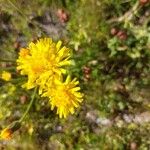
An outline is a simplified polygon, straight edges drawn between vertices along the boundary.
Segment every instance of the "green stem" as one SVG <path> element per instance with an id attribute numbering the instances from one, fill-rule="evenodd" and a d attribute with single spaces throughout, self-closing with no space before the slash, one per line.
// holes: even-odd
<path id="1" fill-rule="evenodd" d="M 12 1 L 8 0 L 7 0 L 14 9 L 16 9 L 27 21 L 27 18 L 20 10 Z"/>
<path id="2" fill-rule="evenodd" d="M 30 102 L 25 112 L 21 118 L 20 118 L 19 122 L 22 122 L 25 118 L 30 110 L 31 107 L 34 101 L 37 90 L 37 88 L 35 88 Z"/>
<path id="3" fill-rule="evenodd" d="M 4 68 L 3 66 L 1 69 L 0 67 L 0 71 L 9 71 L 16 70 L 16 67 L 6 67 Z"/>
<path id="4" fill-rule="evenodd" d="M 138 11 L 141 7 L 139 1 L 137 1 L 131 9 L 127 11 L 124 15 L 118 18 L 113 18 L 108 21 L 108 23 L 121 22 L 125 21 L 126 22 L 130 22 L 128 21 L 132 20 L 132 18 L 136 15 Z"/>
<path id="5" fill-rule="evenodd" d="M 14 62 L 12 63 L 16 62 L 16 60 L 6 59 L 4 59 L 0 58 L 0 62 Z"/>
<path id="6" fill-rule="evenodd" d="M 11 79 L 10 82 L 15 83 L 21 82 L 22 81 L 22 82 L 26 81 L 26 77 L 19 77 L 15 79 Z M 23 83 L 21 83 L 21 84 L 22 84 Z"/>

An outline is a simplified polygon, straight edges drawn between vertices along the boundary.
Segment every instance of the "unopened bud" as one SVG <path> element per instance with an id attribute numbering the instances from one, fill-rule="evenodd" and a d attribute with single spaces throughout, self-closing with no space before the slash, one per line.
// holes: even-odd
<path id="1" fill-rule="evenodd" d="M 2 130 L 0 136 L 0 138 L 6 140 L 11 139 L 13 133 L 18 130 L 21 126 L 21 123 L 17 121 L 14 122 L 7 127 Z"/>

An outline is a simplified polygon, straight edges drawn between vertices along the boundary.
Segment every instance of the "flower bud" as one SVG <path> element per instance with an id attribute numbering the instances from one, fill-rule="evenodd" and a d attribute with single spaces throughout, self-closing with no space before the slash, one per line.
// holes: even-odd
<path id="1" fill-rule="evenodd" d="M 18 130 L 21 126 L 21 123 L 17 121 L 14 122 L 7 127 L 2 130 L 0 136 L 0 138 L 6 140 L 11 139 L 13 133 Z"/>
<path id="2" fill-rule="evenodd" d="M 149 2 L 149 0 L 140 0 L 140 4 L 144 5 L 145 4 Z"/>

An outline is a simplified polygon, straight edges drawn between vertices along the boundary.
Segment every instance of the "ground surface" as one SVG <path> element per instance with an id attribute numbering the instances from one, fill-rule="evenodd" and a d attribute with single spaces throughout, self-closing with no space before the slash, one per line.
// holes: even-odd
<path id="1" fill-rule="evenodd" d="M 70 72 L 80 80 L 82 90 L 85 95 L 84 100 L 80 108 L 76 111 L 75 115 L 71 115 L 66 119 L 59 119 L 56 115 L 55 111 L 51 111 L 47 100 L 37 96 L 36 101 L 26 120 L 18 131 L 16 131 L 10 141 L 0 141 L 0 148 L 11 150 L 19 149 L 24 150 L 28 149 L 35 150 L 45 150 L 49 149 L 58 150 L 72 149 L 81 150 L 139 150 L 149 150 L 150 148 L 150 67 L 150 19 L 149 2 L 142 4 L 135 0 L 131 1 L 91 0 L 87 1 L 81 0 L 77 1 L 61 0 L 39 0 L 35 1 L 23 0 L 0 0 L 0 60 L 5 58 L 15 60 L 18 56 L 19 49 L 26 46 L 30 41 L 34 41 L 41 37 L 52 37 L 55 41 L 60 40 L 66 45 L 72 49 L 74 61 L 74 66 L 71 67 Z M 22 83 L 18 78 L 18 73 L 16 71 L 14 62 L 6 62 L 1 61 L 1 67 L 0 71 L 5 70 L 12 72 L 13 78 L 11 82 L 5 82 L 0 79 L 0 118 L 0 127 L 3 128 L 14 121 L 18 119 L 25 110 L 30 100 L 32 92 L 21 88 Z"/>

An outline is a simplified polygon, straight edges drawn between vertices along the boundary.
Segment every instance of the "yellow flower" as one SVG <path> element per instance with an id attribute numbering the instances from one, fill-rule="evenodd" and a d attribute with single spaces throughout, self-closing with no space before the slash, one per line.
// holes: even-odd
<path id="1" fill-rule="evenodd" d="M 13 132 L 8 128 L 4 128 L 1 132 L 0 137 L 2 138 L 0 139 L 5 139 L 6 140 L 11 138 Z"/>
<path id="2" fill-rule="evenodd" d="M 7 127 L 2 130 L 0 134 L 0 138 L 6 140 L 10 139 L 15 131 L 16 131 L 21 127 L 21 123 L 17 121 L 14 122 Z"/>
<path id="3" fill-rule="evenodd" d="M 75 77 L 72 81 L 71 79 L 69 75 L 68 75 L 65 82 L 63 82 L 60 80 L 55 80 L 55 85 L 53 85 L 53 88 L 49 88 L 43 95 L 44 96 L 48 96 L 50 99 L 51 109 L 53 110 L 56 106 L 57 110 L 57 113 L 61 119 L 63 117 L 66 118 L 69 114 L 69 113 L 73 114 L 75 112 L 75 108 L 79 107 L 79 102 L 80 104 L 83 100 L 83 94 L 79 92 L 80 88 L 78 85 L 79 83 Z"/>
<path id="4" fill-rule="evenodd" d="M 26 87 L 28 89 L 30 89 L 38 85 L 39 87 L 40 85 L 40 93 L 41 95 L 42 91 L 46 86 L 47 82 L 51 82 L 54 78 L 59 78 L 61 75 L 62 74 L 66 73 L 66 69 L 64 67 L 69 65 L 71 64 L 70 55 L 71 57 L 70 51 L 71 50 L 66 47 L 61 47 L 62 43 L 63 42 L 59 41 L 56 43 L 53 42 L 51 38 L 46 38 L 38 40 L 36 43 L 31 42 L 29 45 L 29 47 L 25 49 L 26 48 L 21 49 L 19 55 L 19 59 L 18 57 L 17 62 L 18 66 L 17 69 L 20 70 L 22 75 L 26 75 L 28 76 L 28 80 L 26 84 L 23 86 Z"/>
<path id="5" fill-rule="evenodd" d="M 36 43 L 31 42 L 28 48 L 23 48 L 20 50 L 19 57 L 17 60 L 17 70 L 21 70 L 20 71 L 22 75 L 26 75 L 28 78 L 27 83 L 23 85 L 28 89 L 34 88 L 34 87 L 38 86 L 39 88 L 39 94 L 42 94 L 42 96 L 46 96 L 50 98 L 50 103 L 52 111 L 56 106 L 57 110 L 57 113 L 61 119 L 62 117 L 66 118 L 69 114 L 69 113 L 73 114 L 75 112 L 75 108 L 79 107 L 79 104 L 82 102 L 83 98 L 83 94 L 79 92 L 80 88 L 78 85 L 79 83 L 76 78 L 72 80 L 68 74 L 67 78 L 63 83 L 63 76 L 67 71 L 64 67 L 71 65 L 71 61 L 70 58 L 71 54 L 70 50 L 66 46 L 62 47 L 62 43 L 63 42 L 59 41 L 56 43 L 53 42 L 52 39 L 48 38 L 38 40 Z"/>
<path id="6" fill-rule="evenodd" d="M 6 81 L 10 81 L 11 79 L 11 73 L 7 72 L 8 71 L 3 71 L 1 77 L 2 79 Z"/>

